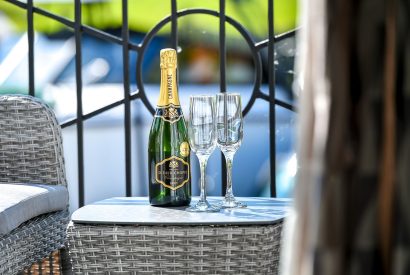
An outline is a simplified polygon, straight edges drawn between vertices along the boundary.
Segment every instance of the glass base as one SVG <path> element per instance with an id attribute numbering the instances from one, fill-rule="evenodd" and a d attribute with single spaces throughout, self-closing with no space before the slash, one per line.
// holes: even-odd
<path id="1" fill-rule="evenodd" d="M 217 205 L 220 206 L 222 208 L 243 208 L 247 207 L 246 203 L 241 202 L 237 200 L 232 196 L 233 197 L 226 197 Z"/>
<path id="2" fill-rule="evenodd" d="M 199 201 L 195 206 L 191 206 L 185 209 L 186 211 L 191 212 L 218 212 L 222 209 L 221 208 L 215 205 L 212 205 L 208 203 L 208 201 L 204 200 L 206 201 Z"/>

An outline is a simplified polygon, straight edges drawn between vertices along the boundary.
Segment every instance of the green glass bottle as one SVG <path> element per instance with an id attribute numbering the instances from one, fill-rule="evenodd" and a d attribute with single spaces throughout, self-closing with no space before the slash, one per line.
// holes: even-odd
<path id="1" fill-rule="evenodd" d="M 150 130 L 148 151 L 149 169 L 149 197 L 151 205 L 160 206 L 184 206 L 189 205 L 191 198 L 190 148 L 189 147 L 187 129 L 180 104 L 178 95 L 177 72 L 177 55 L 175 49 L 163 49 L 160 53 L 160 60 L 161 76 L 160 93 L 154 119 Z"/>

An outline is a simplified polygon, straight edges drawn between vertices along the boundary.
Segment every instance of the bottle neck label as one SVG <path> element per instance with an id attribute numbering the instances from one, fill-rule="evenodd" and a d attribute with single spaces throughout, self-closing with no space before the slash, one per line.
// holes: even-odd
<path id="1" fill-rule="evenodd" d="M 176 68 L 163 68 L 165 69 L 161 69 L 161 78 L 160 93 L 157 105 L 158 108 L 168 107 L 166 106 L 172 105 L 175 107 L 179 107 L 180 105 L 178 93 L 177 83 L 177 79 L 176 74 L 177 76 Z"/>
<path id="2" fill-rule="evenodd" d="M 174 123 L 180 120 L 183 115 L 180 106 L 176 106 L 172 104 L 170 104 L 168 105 L 163 107 L 159 107 L 158 105 L 156 112 L 155 117 L 159 117 L 165 121 L 172 123 Z"/>

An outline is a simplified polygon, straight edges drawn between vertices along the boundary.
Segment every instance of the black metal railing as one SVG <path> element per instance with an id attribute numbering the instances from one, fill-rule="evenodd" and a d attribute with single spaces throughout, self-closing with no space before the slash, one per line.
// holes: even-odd
<path id="1" fill-rule="evenodd" d="M 244 116 L 249 112 L 256 99 L 261 99 L 269 102 L 270 152 L 270 165 L 271 181 L 270 188 L 272 197 L 276 197 L 276 181 L 275 176 L 276 168 L 275 105 L 291 110 L 296 111 L 293 105 L 277 99 L 275 94 L 274 51 L 274 43 L 295 35 L 297 29 L 277 36 L 274 35 L 274 0 L 268 0 L 268 39 L 259 42 L 255 42 L 245 27 L 225 13 L 225 0 L 219 0 L 219 11 L 197 8 L 178 10 L 177 5 L 177 0 L 171 0 L 171 8 L 170 15 L 160 21 L 147 33 L 140 44 L 135 44 L 130 41 L 128 22 L 128 0 L 122 0 L 122 28 L 121 37 L 116 36 L 89 26 L 82 24 L 82 11 L 81 0 L 74 0 L 75 15 L 73 21 L 40 8 L 33 6 L 33 0 L 27 0 L 26 3 L 16 0 L 5 0 L 8 2 L 27 11 L 28 55 L 29 95 L 35 96 L 34 61 L 34 33 L 33 14 L 36 13 L 56 21 L 73 30 L 75 35 L 75 61 L 77 100 L 76 118 L 63 122 L 60 127 L 64 128 L 73 125 L 77 126 L 78 174 L 78 188 L 79 192 L 78 201 L 80 207 L 84 205 L 84 134 L 83 125 L 84 121 L 113 108 L 122 105 L 124 106 L 125 157 L 126 191 L 126 196 L 131 196 L 132 186 L 131 170 L 132 166 L 131 157 L 131 100 L 140 100 L 153 115 L 154 109 L 147 98 L 142 77 L 142 63 L 146 49 L 154 35 L 167 23 L 171 23 L 171 46 L 177 50 L 178 44 L 178 18 L 193 14 L 206 14 L 219 18 L 219 43 L 220 91 L 225 92 L 227 87 L 226 82 L 226 35 L 225 28 L 227 23 L 234 27 L 246 41 L 251 51 L 256 71 L 253 90 L 250 100 L 243 110 Z M 87 114 L 83 114 L 82 95 L 82 37 L 84 33 L 122 46 L 124 99 L 119 100 Z M 262 73 L 261 50 L 267 47 L 268 51 L 268 75 L 269 95 L 261 92 Z M 130 93 L 130 66 L 129 61 L 130 51 L 135 51 L 137 55 L 137 71 L 136 82 L 138 91 Z M 224 194 L 226 187 L 226 168 L 222 160 L 222 193 Z"/>

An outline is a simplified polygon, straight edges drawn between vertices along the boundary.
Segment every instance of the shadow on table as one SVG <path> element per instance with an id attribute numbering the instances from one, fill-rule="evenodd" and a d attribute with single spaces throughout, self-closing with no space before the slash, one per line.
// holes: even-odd
<path id="1" fill-rule="evenodd" d="M 247 203 L 248 207 L 240 209 L 224 209 L 220 211 L 227 216 L 233 216 L 245 218 L 254 218 L 266 216 L 274 216 L 278 215 L 279 216 L 284 215 L 287 211 L 282 207 L 291 206 L 292 201 L 288 199 L 257 198 L 251 197 L 253 198 L 240 198 L 240 200 Z M 93 203 L 93 205 L 145 205 L 149 204 L 148 198 L 144 197 L 115 197 Z M 221 201 L 222 197 L 208 197 L 209 202 L 212 204 L 216 204 Z M 178 211 L 185 211 L 186 207 L 175 207 L 167 209 L 170 209 Z M 199 200 L 196 196 L 192 201 L 190 205 L 194 204 Z M 278 207 L 278 209 L 274 208 Z"/>

